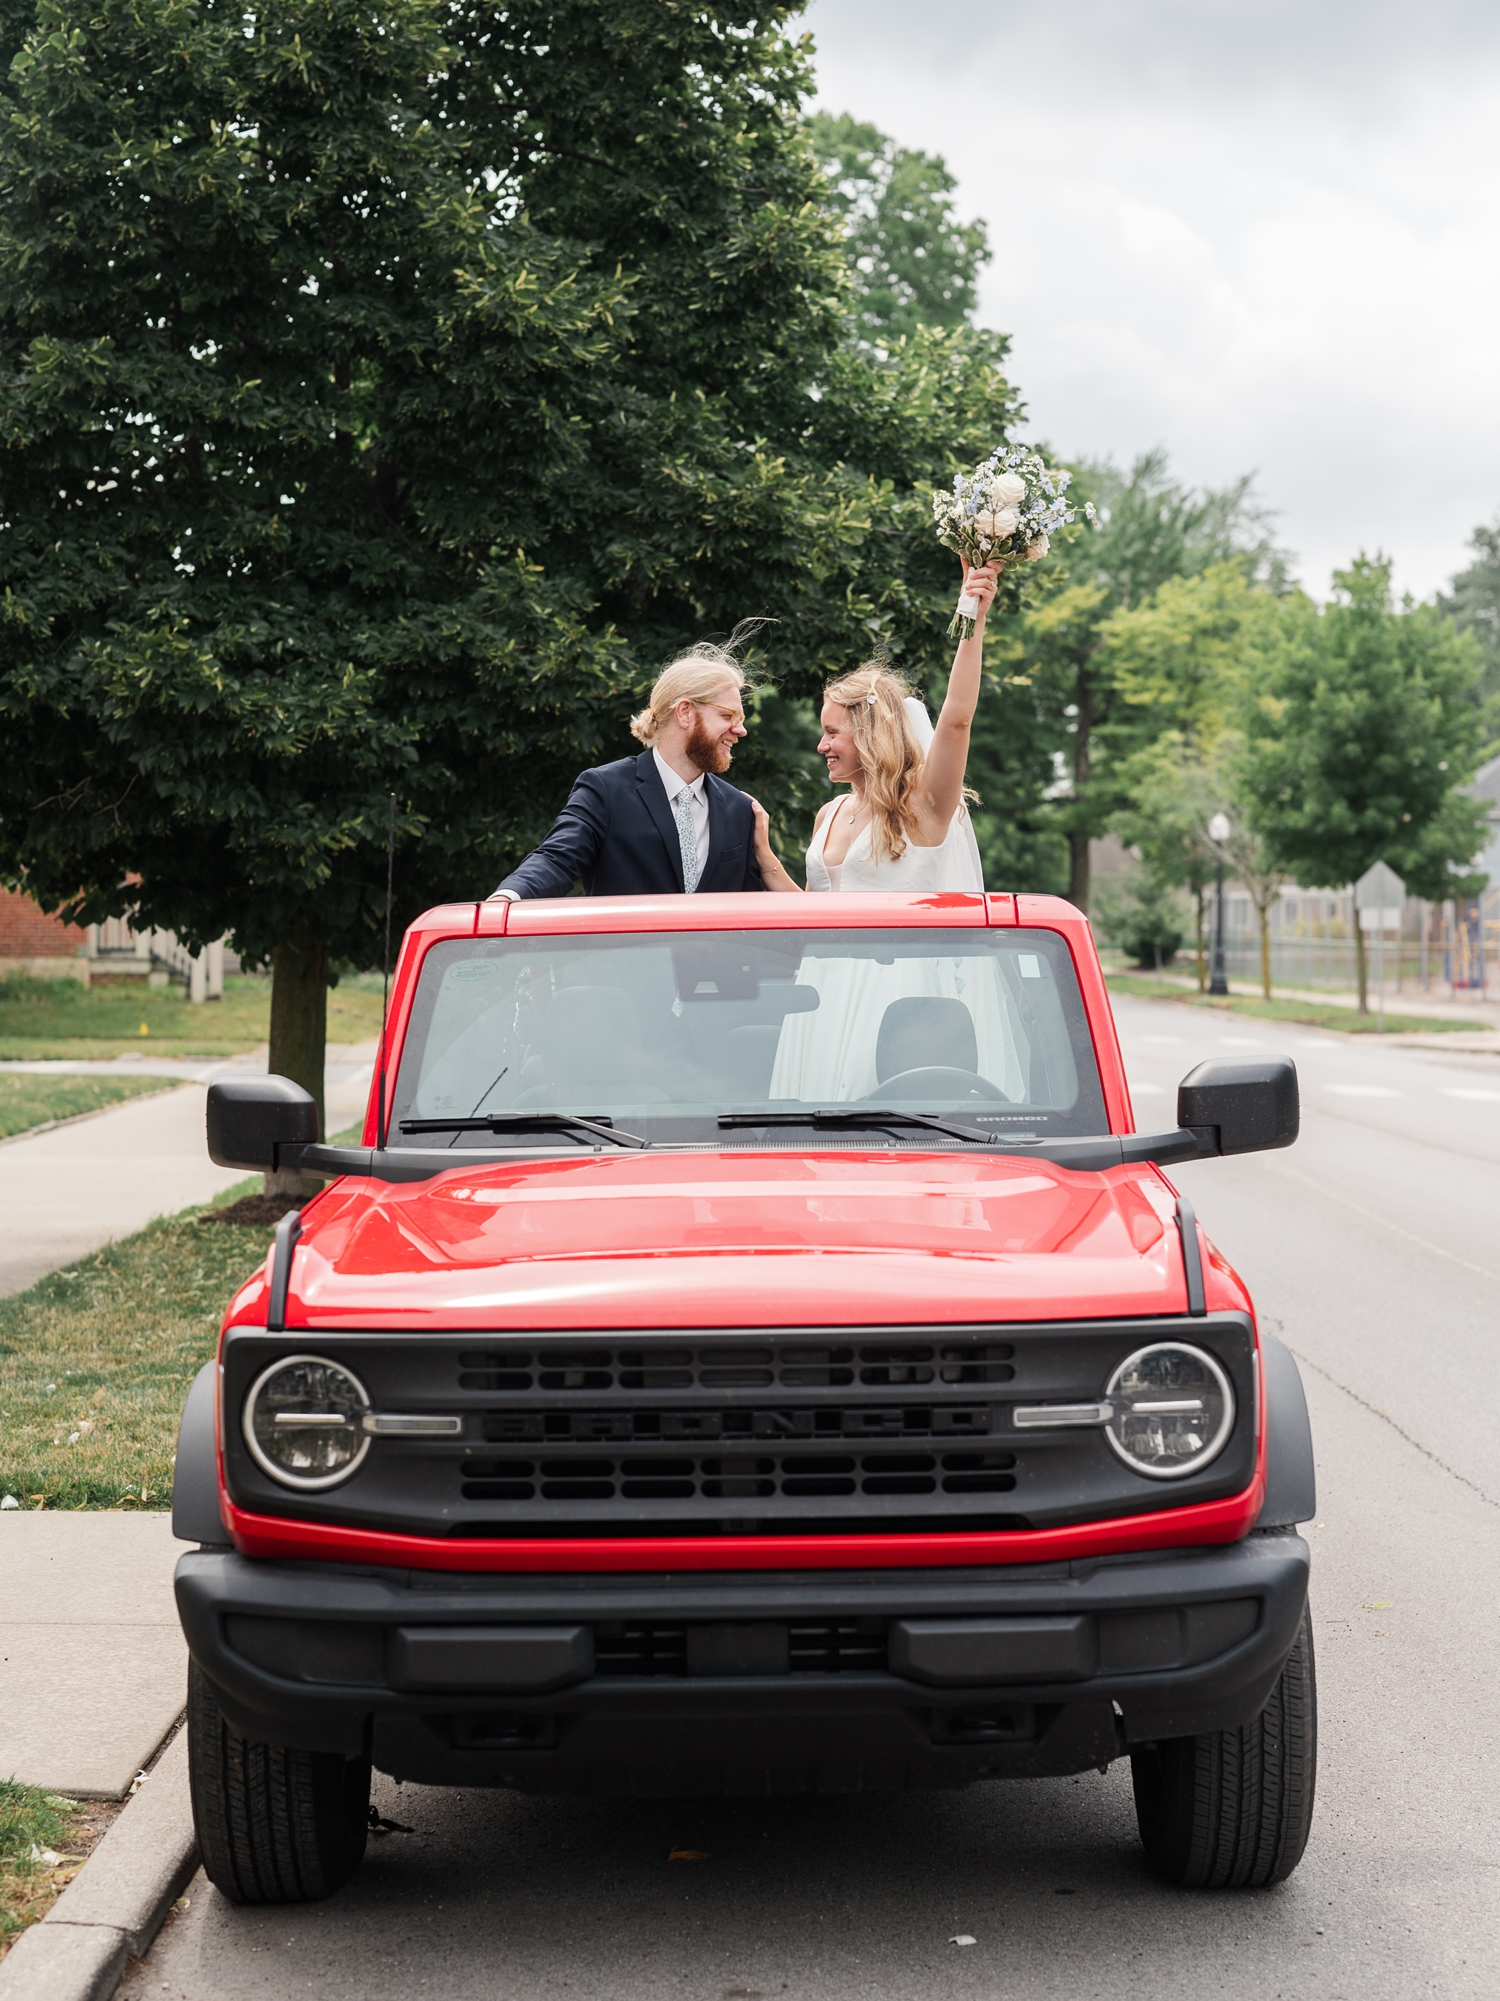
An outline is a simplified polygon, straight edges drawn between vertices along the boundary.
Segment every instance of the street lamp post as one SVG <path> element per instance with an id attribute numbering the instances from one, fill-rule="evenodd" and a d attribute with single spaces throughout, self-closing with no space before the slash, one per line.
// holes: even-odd
<path id="1" fill-rule="evenodd" d="M 1216 853 L 1216 901 L 1215 934 L 1209 994 L 1213 996 L 1228 996 L 1224 948 L 1224 844 L 1231 832 L 1230 819 L 1222 812 L 1216 812 L 1209 821 L 1208 832 Z"/>

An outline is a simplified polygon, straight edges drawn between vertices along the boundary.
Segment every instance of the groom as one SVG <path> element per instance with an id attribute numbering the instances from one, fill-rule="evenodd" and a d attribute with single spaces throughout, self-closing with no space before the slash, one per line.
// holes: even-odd
<path id="1" fill-rule="evenodd" d="M 754 856 L 754 813 L 749 799 L 718 776 L 729 768 L 735 743 L 746 735 L 741 695 L 744 677 L 731 654 L 704 644 L 676 661 L 655 681 L 647 708 L 631 720 L 631 733 L 647 747 L 642 754 L 582 772 L 550 833 L 492 893 L 490 901 L 567 896 L 578 879 L 589 896 L 758 890 L 764 887 Z"/>

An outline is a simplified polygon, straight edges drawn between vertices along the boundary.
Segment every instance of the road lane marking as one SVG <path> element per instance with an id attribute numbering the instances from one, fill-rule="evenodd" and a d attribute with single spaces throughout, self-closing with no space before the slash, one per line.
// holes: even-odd
<path id="1" fill-rule="evenodd" d="M 1440 1095 L 1455 1099 L 1474 1102 L 1500 1102 L 1500 1090 L 1480 1088 L 1440 1087 Z"/>

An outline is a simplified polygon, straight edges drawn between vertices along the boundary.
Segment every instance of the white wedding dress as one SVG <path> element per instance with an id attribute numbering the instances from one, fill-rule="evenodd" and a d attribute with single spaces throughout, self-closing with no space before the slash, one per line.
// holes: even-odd
<path id="1" fill-rule="evenodd" d="M 786 1016 L 778 1042 L 770 1098 L 833 1105 L 862 1098 L 876 1088 L 875 1050 L 878 1026 L 889 1003 L 913 995 L 961 999 L 975 1017 L 982 1046 L 1004 1047 L 1005 1031 L 998 996 L 964 959 L 900 958 L 884 966 L 867 956 L 840 960 L 819 956 L 802 967 L 797 982 L 818 987 L 817 1009 Z M 961 802 L 941 846 L 925 848 L 908 841 L 900 858 L 877 860 L 872 854 L 869 824 L 857 834 L 841 864 L 828 864 L 823 853 L 837 810 L 824 815 L 807 850 L 807 889 L 811 892 L 872 893 L 984 893 L 982 866 L 970 815 Z M 914 733 L 925 751 L 933 727 L 923 704 L 907 699 Z"/>
<path id="2" fill-rule="evenodd" d="M 824 853 L 828 835 L 838 810 L 825 814 L 806 852 L 807 890 L 858 893 L 926 893 L 964 891 L 982 893 L 984 888 L 976 840 L 967 810 L 961 804 L 940 847 L 921 847 L 908 840 L 900 858 L 877 860 L 872 854 L 869 822 L 855 837 L 841 864 L 829 864 Z"/>
<path id="3" fill-rule="evenodd" d="M 941 846 L 920 848 L 908 840 L 900 858 L 878 860 L 872 855 L 869 824 L 856 836 L 841 864 L 830 865 L 824 858 L 826 840 L 839 808 L 823 816 L 806 854 L 808 890 L 877 893 L 984 892 L 982 864 L 968 808 L 961 801 Z M 923 702 L 908 696 L 904 704 L 912 733 L 925 756 L 933 737 L 934 727 Z"/>

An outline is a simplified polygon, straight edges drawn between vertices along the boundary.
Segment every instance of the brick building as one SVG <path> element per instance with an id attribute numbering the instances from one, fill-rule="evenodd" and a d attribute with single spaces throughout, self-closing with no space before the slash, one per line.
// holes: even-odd
<path id="1" fill-rule="evenodd" d="M 227 951 L 222 939 L 193 954 L 172 933 L 157 929 L 137 932 L 126 918 L 81 928 L 47 915 L 23 893 L 0 889 L 0 978 L 10 975 L 72 977 L 87 985 L 99 982 L 128 982 L 164 986 L 174 979 L 181 982 L 193 1002 L 222 998 Z M 228 970 L 238 971 L 238 960 L 228 954 Z"/>
<path id="2" fill-rule="evenodd" d="M 43 912 L 35 903 L 17 891 L 0 889 L 0 977 L 9 974 L 73 977 L 87 984 L 90 977 L 89 960 L 90 934 L 87 928 L 70 925 Z"/>

